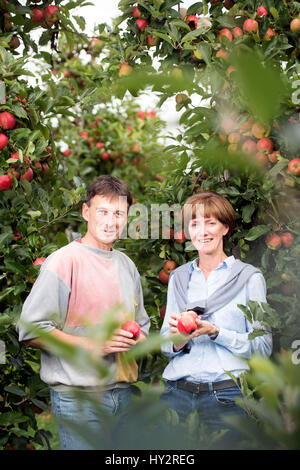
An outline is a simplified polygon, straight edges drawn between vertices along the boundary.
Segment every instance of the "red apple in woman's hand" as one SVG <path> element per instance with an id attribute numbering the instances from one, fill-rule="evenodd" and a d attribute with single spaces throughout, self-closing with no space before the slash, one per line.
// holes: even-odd
<path id="1" fill-rule="evenodd" d="M 180 319 L 179 319 L 177 324 L 177 328 L 180 333 L 185 335 L 190 334 L 197 329 L 196 317 L 198 319 L 198 315 L 194 312 L 192 311 L 182 312 Z"/>

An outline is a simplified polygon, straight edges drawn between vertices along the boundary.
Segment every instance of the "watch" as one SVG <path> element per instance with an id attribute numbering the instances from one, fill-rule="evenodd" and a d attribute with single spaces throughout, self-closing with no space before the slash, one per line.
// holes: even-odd
<path id="1" fill-rule="evenodd" d="M 212 334 L 208 334 L 208 335 L 211 340 L 215 340 L 219 334 L 220 330 L 216 325 L 214 325 L 215 327 L 215 332 Z"/>

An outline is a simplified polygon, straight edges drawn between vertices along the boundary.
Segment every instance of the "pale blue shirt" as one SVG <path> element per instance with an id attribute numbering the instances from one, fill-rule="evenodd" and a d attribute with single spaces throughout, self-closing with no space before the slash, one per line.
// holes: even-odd
<path id="1" fill-rule="evenodd" d="M 237 376 L 249 368 L 246 360 L 256 353 L 265 356 L 270 356 L 272 349 L 272 337 L 270 333 L 248 340 L 248 333 L 260 324 L 251 325 L 243 313 L 237 306 L 238 304 L 247 305 L 249 300 L 261 302 L 266 302 L 266 285 L 263 276 L 259 273 L 254 273 L 236 296 L 225 306 L 211 314 L 208 320 L 220 328 L 219 334 L 215 340 L 210 339 L 207 335 L 202 335 L 189 341 L 190 352 L 178 351 L 173 351 L 173 343 L 169 342 L 162 345 L 162 354 L 171 359 L 163 374 L 163 380 L 176 380 L 184 378 L 189 381 L 198 382 L 211 382 L 229 379 L 226 370 Z M 221 286 L 229 275 L 235 258 L 231 256 L 222 261 L 217 268 L 212 271 L 206 280 L 201 270 L 197 265 L 197 260 L 191 261 L 187 298 L 188 302 L 195 302 L 199 300 L 206 299 Z M 166 313 L 160 334 L 166 338 L 169 334 L 169 318 L 171 313 L 180 313 L 174 293 L 174 280 L 171 276 L 168 289 Z"/>

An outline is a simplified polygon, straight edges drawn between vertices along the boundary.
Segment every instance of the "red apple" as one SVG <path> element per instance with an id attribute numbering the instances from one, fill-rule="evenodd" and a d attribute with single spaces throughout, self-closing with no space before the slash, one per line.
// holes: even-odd
<path id="1" fill-rule="evenodd" d="M 272 141 L 268 138 L 261 138 L 257 143 L 257 150 L 263 152 L 271 153 L 273 150 L 273 145 Z"/>
<path id="2" fill-rule="evenodd" d="M 224 50 L 225 49 L 221 49 L 217 51 L 216 56 L 217 58 L 221 58 L 225 60 L 227 60 L 229 55 L 228 51 Z"/>
<path id="3" fill-rule="evenodd" d="M 118 73 L 119 77 L 125 76 L 129 76 L 132 72 L 132 68 L 127 62 L 123 62 L 118 68 L 119 68 L 119 72 Z"/>
<path id="4" fill-rule="evenodd" d="M 108 160 L 110 158 L 110 154 L 107 152 L 103 152 L 101 155 L 102 160 Z"/>
<path id="5" fill-rule="evenodd" d="M 25 173 L 20 176 L 20 180 L 25 179 L 29 182 L 33 179 L 33 170 L 29 167 L 26 171 Z"/>
<path id="6" fill-rule="evenodd" d="M 265 6 L 262 6 L 258 8 L 257 11 L 257 16 L 259 17 L 263 17 L 268 15 L 268 12 Z"/>
<path id="7" fill-rule="evenodd" d="M 257 152 L 254 156 L 254 160 L 259 163 L 265 165 L 268 161 L 268 159 L 266 155 L 264 154 L 266 153 L 261 152 Z"/>
<path id="8" fill-rule="evenodd" d="M 226 37 L 231 42 L 233 38 L 232 35 L 231 31 L 227 28 L 224 28 L 220 30 L 218 34 L 218 41 L 222 42 L 223 37 Z"/>
<path id="9" fill-rule="evenodd" d="M 184 243 L 186 241 L 186 237 L 184 231 L 183 230 L 176 232 L 174 235 L 174 240 L 178 243 Z"/>
<path id="10" fill-rule="evenodd" d="M 286 248 L 291 247 L 293 244 L 294 240 L 294 236 L 289 232 L 284 232 L 280 237 L 283 244 Z"/>
<path id="11" fill-rule="evenodd" d="M 288 165 L 288 173 L 289 173 L 295 176 L 300 176 L 300 158 L 295 158 L 291 160 Z"/>
<path id="12" fill-rule="evenodd" d="M 275 233 L 273 233 L 269 235 L 268 236 L 266 239 L 266 243 L 269 249 L 275 250 L 279 249 L 282 243 L 281 238 L 280 236 Z"/>
<path id="13" fill-rule="evenodd" d="M 79 135 L 83 138 L 88 138 L 88 132 L 83 132 L 79 133 Z"/>
<path id="14" fill-rule="evenodd" d="M 146 116 L 146 112 L 141 110 L 137 111 L 137 117 L 143 120 L 144 120 Z"/>
<path id="15" fill-rule="evenodd" d="M 59 18 L 58 17 L 59 8 L 57 6 L 53 5 L 49 5 L 44 9 L 44 13 L 43 16 L 44 22 L 47 27 L 52 27 L 54 23 L 56 23 L 57 22 Z"/>
<path id="16" fill-rule="evenodd" d="M 36 23 L 40 23 L 42 21 L 44 14 L 42 10 L 38 8 L 34 8 L 31 13 L 31 17 L 32 21 Z"/>
<path id="17" fill-rule="evenodd" d="M 243 144 L 242 147 L 242 152 L 248 155 L 255 154 L 257 151 L 257 145 L 255 141 L 251 139 L 247 139 Z"/>
<path id="18" fill-rule="evenodd" d="M 236 39 L 242 36 L 243 36 L 243 32 L 241 28 L 239 27 L 235 27 L 234 29 L 233 27 L 232 33 L 234 38 Z"/>
<path id="19" fill-rule="evenodd" d="M 158 277 L 160 281 L 164 284 L 168 284 L 169 280 L 169 274 L 168 274 L 162 269 L 159 273 Z"/>
<path id="20" fill-rule="evenodd" d="M 194 15 L 189 15 L 187 19 L 186 18 L 186 22 L 191 29 L 194 30 L 197 28 L 197 23 L 198 25 L 199 18 Z"/>
<path id="21" fill-rule="evenodd" d="M 138 19 L 135 21 L 138 27 L 141 31 L 143 31 L 147 28 L 148 24 L 148 21 L 144 19 Z"/>
<path id="22" fill-rule="evenodd" d="M 290 30 L 294 33 L 295 33 L 299 34 L 300 32 L 300 18 L 297 18 L 293 19 L 290 23 Z"/>
<path id="23" fill-rule="evenodd" d="M 133 337 L 130 339 L 136 340 L 139 338 L 141 330 L 140 326 L 136 321 L 132 320 L 126 322 L 122 325 L 121 329 L 126 331 L 132 333 Z"/>
<path id="24" fill-rule="evenodd" d="M 10 113 L 6 111 L 1 113 L 0 114 L 0 127 L 4 129 L 5 130 L 13 129 L 15 126 L 15 120 L 14 116 Z"/>
<path id="25" fill-rule="evenodd" d="M 152 111 L 147 112 L 147 117 L 149 118 L 153 118 L 157 115 L 156 114 L 155 110 L 150 110 Z"/>
<path id="26" fill-rule="evenodd" d="M 30 451 L 35 450 L 36 450 L 35 446 L 33 444 L 27 443 L 26 446 L 26 450 L 32 450 Z"/>
<path id="27" fill-rule="evenodd" d="M 256 122 L 255 122 L 252 127 L 251 129 L 252 135 L 258 139 L 261 139 L 265 137 L 269 134 L 270 128 L 261 124 L 262 123 Z"/>
<path id="28" fill-rule="evenodd" d="M 166 306 L 163 306 L 160 310 L 160 318 L 163 320 L 165 316 L 166 310 Z"/>
<path id="29" fill-rule="evenodd" d="M 223 118 L 221 122 L 220 127 L 225 134 L 229 134 L 234 131 L 234 130 L 236 127 L 236 121 L 231 118 Z"/>
<path id="30" fill-rule="evenodd" d="M 139 18 L 141 15 L 141 13 L 138 7 L 139 6 L 135 6 L 133 9 L 133 15 L 135 18 Z"/>
<path id="31" fill-rule="evenodd" d="M 95 145 L 96 147 L 100 149 L 104 148 L 104 143 L 100 142 L 97 142 Z"/>
<path id="32" fill-rule="evenodd" d="M 243 31 L 249 33 L 255 32 L 256 34 L 258 31 L 258 22 L 255 20 L 249 18 L 245 20 L 243 24 Z"/>
<path id="33" fill-rule="evenodd" d="M 2 191 L 10 189 L 12 184 L 12 176 L 10 174 L 6 174 L 4 175 L 0 175 L 0 191 Z"/>
<path id="34" fill-rule="evenodd" d="M 273 152 L 268 154 L 268 157 L 269 161 L 273 163 L 277 163 L 279 161 L 277 157 L 280 153 L 280 151 L 278 150 L 274 151 Z"/>
<path id="35" fill-rule="evenodd" d="M 270 28 L 269 27 L 263 38 L 264 41 L 268 41 L 272 39 L 270 38 L 276 35 L 275 31 Z"/>
<path id="36" fill-rule="evenodd" d="M 68 149 L 66 150 L 63 152 L 62 152 L 64 156 L 68 156 L 72 155 L 72 154 L 71 150 Z"/>
<path id="37" fill-rule="evenodd" d="M 39 257 L 34 261 L 33 265 L 35 266 L 42 265 L 46 259 L 45 257 Z"/>
<path id="38" fill-rule="evenodd" d="M 2 133 L 0 135 L 0 151 L 4 149 L 7 145 L 8 143 L 8 139 L 6 135 Z"/>
<path id="39" fill-rule="evenodd" d="M 163 270 L 168 274 L 172 273 L 170 272 L 172 271 L 177 267 L 176 263 L 172 260 L 169 260 L 165 261 L 165 262 L 163 266 Z"/>
<path id="40" fill-rule="evenodd" d="M 180 333 L 184 335 L 190 334 L 197 329 L 197 324 L 194 315 L 193 315 L 186 313 L 182 315 L 181 315 L 180 319 L 179 319 L 177 324 L 177 328 Z"/>
<path id="41" fill-rule="evenodd" d="M 149 33 L 146 37 L 146 42 L 149 47 L 155 46 L 157 44 L 158 38 L 159 37 L 154 37 L 150 34 Z"/>

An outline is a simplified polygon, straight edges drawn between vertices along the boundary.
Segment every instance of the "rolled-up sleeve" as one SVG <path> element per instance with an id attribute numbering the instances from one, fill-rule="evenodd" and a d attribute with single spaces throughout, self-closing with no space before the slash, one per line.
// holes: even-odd
<path id="1" fill-rule="evenodd" d="M 31 291 L 24 303 L 20 318 L 17 324 L 17 330 L 19 334 L 19 341 L 25 341 L 38 337 L 37 331 L 32 331 L 32 327 L 40 329 L 45 332 L 49 332 L 56 328 L 62 329 L 65 322 L 68 306 L 70 290 L 63 280 L 59 278 L 56 273 L 44 268 L 44 265 L 36 281 L 33 286 Z"/>

